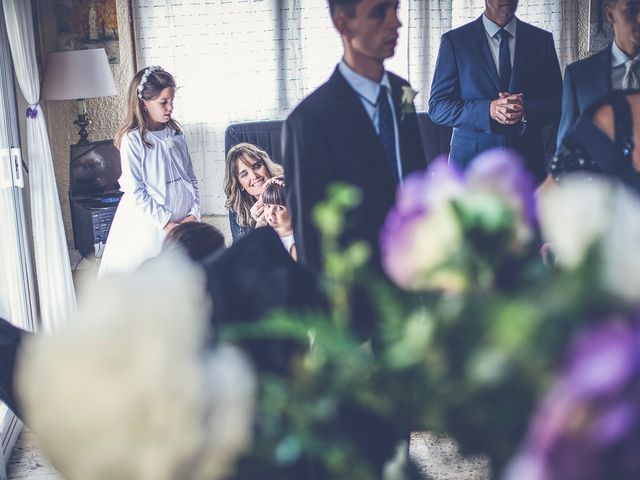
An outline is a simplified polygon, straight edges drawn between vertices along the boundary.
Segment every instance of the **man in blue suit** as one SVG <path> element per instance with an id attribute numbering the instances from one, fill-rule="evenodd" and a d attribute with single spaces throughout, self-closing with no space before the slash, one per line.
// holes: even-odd
<path id="1" fill-rule="evenodd" d="M 615 41 L 608 47 L 596 54 L 567 66 L 565 71 L 562 101 L 562 113 L 557 140 L 558 148 L 566 133 L 585 109 L 601 97 L 612 90 L 635 88 L 639 88 L 640 66 L 640 0 L 607 0 L 605 5 L 607 17 L 613 27 Z"/>
<path id="2" fill-rule="evenodd" d="M 519 0 L 485 0 L 485 12 L 477 20 L 446 33 L 442 38 L 429 101 L 429 114 L 435 123 L 454 127 L 451 143 L 450 161 L 464 169 L 477 154 L 490 148 L 512 148 L 523 156 L 527 166 L 540 182 L 545 176 L 545 167 L 542 128 L 557 123 L 560 117 L 562 80 L 552 34 L 521 21 L 514 16 Z"/>

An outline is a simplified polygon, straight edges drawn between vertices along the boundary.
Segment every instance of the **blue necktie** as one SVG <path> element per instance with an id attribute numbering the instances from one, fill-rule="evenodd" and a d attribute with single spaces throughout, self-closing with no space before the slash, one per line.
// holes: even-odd
<path id="1" fill-rule="evenodd" d="M 510 84 L 512 70 L 510 50 L 508 41 L 511 36 L 510 33 L 503 29 L 499 29 L 498 34 L 500 36 L 499 57 L 499 71 L 501 92 L 508 92 Z"/>
<path id="2" fill-rule="evenodd" d="M 392 171 L 397 182 L 399 177 L 397 168 L 396 145 L 395 132 L 393 116 L 387 93 L 387 88 L 381 84 L 377 101 L 379 110 L 379 114 L 378 118 L 379 124 L 379 137 Z"/>

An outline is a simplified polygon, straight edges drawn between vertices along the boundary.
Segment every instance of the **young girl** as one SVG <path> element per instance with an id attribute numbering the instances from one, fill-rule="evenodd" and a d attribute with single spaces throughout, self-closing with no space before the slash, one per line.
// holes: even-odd
<path id="1" fill-rule="evenodd" d="M 261 198 L 264 206 L 264 216 L 266 223 L 274 229 L 278 234 L 285 247 L 295 261 L 297 258 L 297 254 L 294 239 L 291 219 L 286 202 L 286 197 L 284 176 L 277 176 L 267 180 L 264 184 L 264 187 Z"/>
<path id="2" fill-rule="evenodd" d="M 118 206 L 110 231 L 100 266 L 99 275 L 109 271 L 128 271 L 134 269 L 146 260 L 159 254 L 165 234 L 180 223 L 200 221 L 199 192 L 185 138 L 178 123 L 171 117 L 176 89 L 174 77 L 160 67 L 151 66 L 136 73 L 130 84 L 127 103 L 128 111 L 124 126 L 116 133 L 115 144 L 120 150 L 122 173 L 119 182 L 124 193 Z"/>

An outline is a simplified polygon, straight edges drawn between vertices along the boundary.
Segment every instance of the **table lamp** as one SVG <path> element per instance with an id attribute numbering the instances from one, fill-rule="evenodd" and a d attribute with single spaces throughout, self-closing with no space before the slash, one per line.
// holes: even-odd
<path id="1" fill-rule="evenodd" d="M 50 53 L 47 58 L 46 70 L 43 85 L 42 98 L 46 100 L 77 100 L 79 109 L 78 117 L 73 123 L 80 127 L 78 144 L 89 143 L 89 134 L 86 128 L 91 122 L 86 109 L 85 99 L 107 96 L 112 96 L 118 93 L 114 83 L 112 74 L 104 48 L 67 51 Z"/>

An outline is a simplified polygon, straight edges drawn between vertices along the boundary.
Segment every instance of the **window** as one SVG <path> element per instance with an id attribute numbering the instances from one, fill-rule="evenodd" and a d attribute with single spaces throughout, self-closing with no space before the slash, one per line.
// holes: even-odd
<path id="1" fill-rule="evenodd" d="M 321 0 L 189 0 L 134 0 L 132 10 L 139 67 L 159 64 L 175 75 L 179 88 L 176 101 L 175 116 L 182 124 L 187 135 L 196 173 L 201 185 L 203 214 L 224 214 L 224 194 L 222 190 L 224 171 L 224 130 L 232 122 L 284 119 L 291 108 L 328 78 L 341 55 L 341 42 L 331 23 L 326 2 Z M 450 29 L 477 18 L 482 12 L 485 0 L 406 0 L 401 2 L 400 15 L 403 26 L 395 57 L 387 62 L 388 69 L 408 79 L 420 93 L 416 100 L 418 110 L 425 110 L 439 46 L 440 36 Z M 562 64 L 574 60 L 577 47 L 575 27 L 577 15 L 575 1 L 541 0 L 535 3 L 521 2 L 518 12 L 519 18 L 554 32 Z"/>

